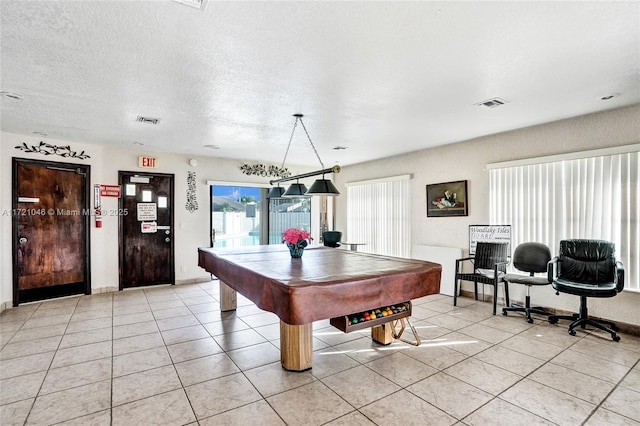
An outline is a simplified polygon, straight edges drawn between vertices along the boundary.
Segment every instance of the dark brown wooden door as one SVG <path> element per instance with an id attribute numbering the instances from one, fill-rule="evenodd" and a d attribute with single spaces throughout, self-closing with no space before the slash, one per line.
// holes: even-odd
<path id="1" fill-rule="evenodd" d="M 89 204 L 90 194 L 88 184 L 90 166 L 64 163 L 47 162 L 13 158 L 13 256 L 14 306 L 24 302 L 81 293 L 90 294 L 89 249 L 89 239 L 90 213 Z"/>
<path id="2" fill-rule="evenodd" d="M 144 174 L 120 171 L 119 180 L 122 190 L 120 201 L 120 209 L 124 214 L 120 215 L 120 289 L 160 284 L 173 284 L 175 279 L 174 254 L 173 205 L 174 176 L 169 174 Z"/>

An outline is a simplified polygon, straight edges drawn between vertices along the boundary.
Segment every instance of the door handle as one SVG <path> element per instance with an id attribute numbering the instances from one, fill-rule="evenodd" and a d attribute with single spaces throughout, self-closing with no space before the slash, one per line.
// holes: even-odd
<path id="1" fill-rule="evenodd" d="M 18 240 L 20 244 L 23 244 L 27 242 L 29 240 L 25 237 L 20 237 L 19 240 Z"/>
<path id="2" fill-rule="evenodd" d="M 170 242 L 170 238 L 168 237 L 166 237 L 165 240 L 165 242 Z"/>

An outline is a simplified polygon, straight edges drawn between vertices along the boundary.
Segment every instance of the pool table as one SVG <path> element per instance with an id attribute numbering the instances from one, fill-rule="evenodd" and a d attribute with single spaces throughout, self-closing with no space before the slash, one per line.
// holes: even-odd
<path id="1" fill-rule="evenodd" d="M 332 318 L 404 302 L 439 292 L 440 285 L 441 265 L 427 261 L 385 256 L 314 245 L 308 246 L 301 259 L 291 259 L 287 246 L 283 244 L 227 248 L 198 248 L 198 265 L 220 279 L 220 296 L 221 310 L 227 311 L 236 309 L 236 291 L 255 303 L 261 309 L 274 313 L 280 318 L 281 350 L 281 363 L 286 370 L 301 371 L 312 368 L 312 322 Z"/>

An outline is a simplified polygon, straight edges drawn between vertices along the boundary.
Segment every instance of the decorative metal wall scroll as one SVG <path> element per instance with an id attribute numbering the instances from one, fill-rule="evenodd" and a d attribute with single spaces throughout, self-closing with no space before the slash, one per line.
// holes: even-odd
<path id="1" fill-rule="evenodd" d="M 72 151 L 69 145 L 65 146 L 58 146 L 47 143 L 43 141 L 40 141 L 39 145 L 33 145 L 29 146 L 23 142 L 23 144 L 15 147 L 28 153 L 39 153 L 45 155 L 56 155 L 67 158 L 81 159 L 82 160 L 92 158 L 83 151 L 79 153 L 75 151 Z"/>
<path id="2" fill-rule="evenodd" d="M 240 168 L 243 173 L 247 175 L 257 175 L 262 177 L 266 177 L 268 176 L 284 178 L 288 177 L 292 174 L 287 168 L 274 166 L 275 165 L 266 166 L 263 164 L 257 164 L 251 165 L 247 164 L 243 164 Z"/>
<path id="3" fill-rule="evenodd" d="M 196 172 L 192 171 L 188 171 L 187 184 L 187 191 L 186 196 L 187 200 L 186 205 L 186 210 L 192 213 L 198 209 L 198 204 L 196 198 Z"/>

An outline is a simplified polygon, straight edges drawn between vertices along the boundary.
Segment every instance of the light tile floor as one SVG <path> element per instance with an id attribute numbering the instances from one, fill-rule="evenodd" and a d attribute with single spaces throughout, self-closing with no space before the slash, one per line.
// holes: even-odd
<path id="1" fill-rule="evenodd" d="M 640 338 L 623 334 L 618 344 L 601 332 L 580 330 L 576 336 L 568 335 L 565 321 L 553 326 L 539 318 L 531 325 L 519 314 L 491 316 L 491 304 L 461 298 L 454 308 L 450 296 L 434 295 L 414 301 L 413 322 L 424 342 L 417 348 L 398 341 L 386 347 L 371 342 L 368 331 L 343 334 L 324 321 L 314 322 L 314 368 L 299 374 L 282 370 L 279 361 L 279 321 L 275 315 L 262 311 L 241 296 L 236 313 L 220 313 L 217 281 L 200 284 L 156 287 L 27 304 L 0 314 L 0 422 L 1 426 L 31 424 L 95 425 L 247 425 L 395 425 L 511 425 L 526 424 L 589 425 L 640 424 Z"/>

